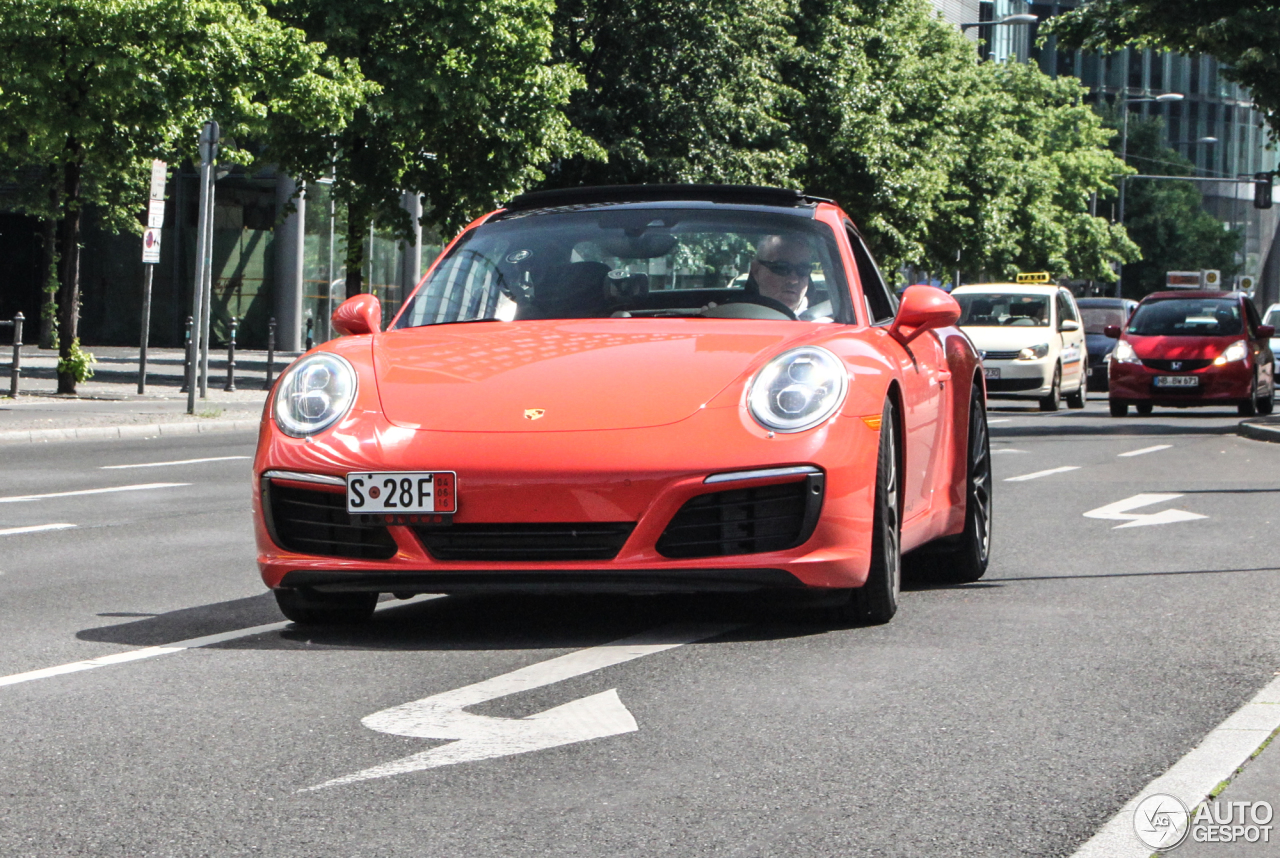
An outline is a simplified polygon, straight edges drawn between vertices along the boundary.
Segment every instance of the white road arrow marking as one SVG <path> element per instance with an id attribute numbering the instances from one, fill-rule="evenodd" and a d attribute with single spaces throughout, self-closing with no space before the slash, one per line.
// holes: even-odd
<path id="1" fill-rule="evenodd" d="M 739 626 L 735 625 L 668 626 L 542 662 L 475 684 L 377 712 L 361 720 L 367 728 L 391 734 L 419 738 L 456 740 L 442 746 L 301 790 L 310 791 L 410 772 L 540 750 L 639 730 L 638 725 L 613 688 L 521 719 L 481 716 L 463 711 L 467 707 L 551 684 L 723 633 Z"/>
<path id="2" fill-rule="evenodd" d="M 1155 493 L 1136 495 L 1084 513 L 1085 517 L 1100 519 L 1126 521 L 1112 529 L 1118 529 L 1179 522 L 1207 518 L 1206 516 L 1182 510 L 1170 509 L 1154 513 L 1135 513 L 1130 511 L 1142 507 L 1173 500 L 1182 496 L 1181 494 Z"/>

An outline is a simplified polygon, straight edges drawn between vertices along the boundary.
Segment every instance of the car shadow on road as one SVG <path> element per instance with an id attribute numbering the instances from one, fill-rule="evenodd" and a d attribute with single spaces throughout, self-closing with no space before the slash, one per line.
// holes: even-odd
<path id="1" fill-rule="evenodd" d="M 602 595 L 523 595 L 450 596 L 403 604 L 385 603 L 367 625 L 322 627 L 289 625 L 285 628 L 214 644 L 210 648 L 266 650 L 271 649 L 444 650 L 568 649 L 594 646 L 658 627 L 679 624 L 722 624 L 733 629 L 713 640 L 762 640 L 804 637 L 848 627 L 831 619 L 830 613 L 801 599 L 778 599 L 778 594 L 622 596 Z M 140 647 L 161 645 L 283 621 L 270 593 L 259 596 L 200 606 L 81 631 L 78 639 Z"/>
<path id="2" fill-rule="evenodd" d="M 1058 421 L 1044 421 L 1034 425 L 1016 426 L 990 426 L 990 434 L 993 440 L 1014 438 L 1037 437 L 1155 436 L 1183 436 L 1194 435 L 1217 436 L 1236 436 L 1236 424 L 1216 426 L 1182 426 L 1162 422 L 1165 418 L 1144 418 L 1142 423 L 1118 420 L 1113 424 L 1075 424 Z"/>

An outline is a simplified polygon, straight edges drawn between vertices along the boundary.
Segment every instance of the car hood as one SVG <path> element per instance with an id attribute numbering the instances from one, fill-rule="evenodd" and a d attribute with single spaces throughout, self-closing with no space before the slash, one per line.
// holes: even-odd
<path id="1" fill-rule="evenodd" d="M 1017 351 L 1023 348 L 1039 344 L 1052 343 L 1053 330 L 1049 327 L 1023 326 L 999 327 L 975 326 L 963 326 L 962 329 L 979 351 Z"/>
<path id="2" fill-rule="evenodd" d="M 374 366 L 383 412 L 389 421 L 401 427 L 427 430 L 509 432 L 627 429 L 668 424 L 689 417 L 750 369 L 812 333 L 812 326 L 787 322 L 692 319 L 603 319 L 449 324 L 395 330 L 372 338 Z"/>
<path id="3" fill-rule="evenodd" d="M 1241 334 L 1220 337 L 1154 336 L 1142 336 L 1128 333 L 1125 337 L 1139 359 L 1166 359 L 1179 360 L 1212 359 L 1217 357 L 1232 343 L 1244 338 Z"/>

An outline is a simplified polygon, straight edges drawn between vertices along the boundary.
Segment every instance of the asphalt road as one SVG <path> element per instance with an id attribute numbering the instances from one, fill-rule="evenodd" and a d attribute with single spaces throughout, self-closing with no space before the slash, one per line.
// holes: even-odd
<path id="1" fill-rule="evenodd" d="M 1157 411 L 1152 418 L 1112 419 L 1096 401 L 1086 411 L 1049 414 L 995 404 L 996 529 L 993 565 L 984 581 L 964 587 L 913 586 L 893 623 L 877 628 L 835 628 L 809 612 L 761 601 L 705 598 L 445 598 L 383 605 L 370 626 L 356 631 L 302 632 L 284 623 L 257 578 L 248 510 L 251 437 L 241 434 L 0 448 L 0 856 L 667 856 L 1069 856 L 1127 801 L 1275 676 L 1280 660 L 1276 548 L 1280 447 L 1238 438 L 1234 413 Z M 450 741 L 427 736 L 433 710 L 361 721 L 376 713 L 480 683 L 468 710 L 499 734 L 516 720 L 596 694 L 599 708 L 570 726 L 602 737 L 512 755 L 520 737 L 472 741 L 480 760 L 421 755 Z M 1179 494 L 1102 519 L 1083 514 L 1141 494 Z M 264 625 L 270 628 L 198 648 L 144 649 Z M 434 766 L 379 777 L 375 767 L 408 759 Z M 21 497 L 140 485 L 150 488 L 13 501 Z M 636 635 L 654 646 L 592 649 Z M 78 670 L 4 678 L 76 662 Z M 109 467 L 207 458 L 213 461 L 134 468 Z M 372 769 L 368 779 L 311 789 Z M 75 527 L 19 533 L 11 529 L 54 524 Z"/>

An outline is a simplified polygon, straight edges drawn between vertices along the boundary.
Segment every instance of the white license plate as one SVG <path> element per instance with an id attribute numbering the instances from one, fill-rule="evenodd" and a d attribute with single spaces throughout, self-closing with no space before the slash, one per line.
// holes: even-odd
<path id="1" fill-rule="evenodd" d="M 1157 376 L 1154 382 L 1156 387 L 1199 387 L 1199 378 L 1196 376 Z"/>
<path id="2" fill-rule="evenodd" d="M 372 514 L 407 514 L 430 513 L 453 514 L 456 510 L 456 472 L 356 472 L 347 474 L 347 509 L 349 513 Z"/>
<path id="3" fill-rule="evenodd" d="M 988 367 L 984 368 L 985 379 L 1000 379 L 1001 375 L 1001 371 L 999 367 L 995 368 Z"/>

